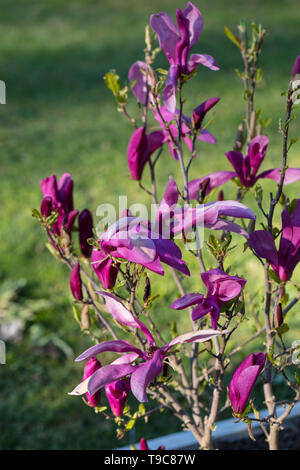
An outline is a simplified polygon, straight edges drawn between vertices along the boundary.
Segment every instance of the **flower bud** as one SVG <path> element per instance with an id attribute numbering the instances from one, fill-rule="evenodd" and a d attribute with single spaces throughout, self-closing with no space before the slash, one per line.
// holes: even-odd
<path id="1" fill-rule="evenodd" d="M 101 364 L 97 359 L 96 357 L 91 357 L 87 362 L 84 369 L 83 380 L 85 380 L 96 372 L 97 370 L 101 368 Z M 91 396 L 89 393 L 86 393 L 86 396 L 89 403 L 94 407 L 95 407 L 99 406 L 100 402 L 101 394 L 101 390 L 100 390 Z"/>
<path id="2" fill-rule="evenodd" d="M 118 417 L 122 416 L 126 401 L 130 392 L 130 382 L 129 378 L 124 380 L 118 380 L 106 385 L 105 388 L 106 395 L 108 399 L 111 410 L 114 416 Z"/>
<path id="3" fill-rule="evenodd" d="M 295 80 L 300 79 L 300 55 L 298 55 L 293 65 L 291 73 L 291 80 Z"/>
<path id="4" fill-rule="evenodd" d="M 49 196 L 47 196 L 43 198 L 40 209 L 42 217 L 48 217 L 51 215 L 52 207 L 52 198 Z"/>
<path id="5" fill-rule="evenodd" d="M 81 318 L 80 325 L 83 330 L 89 330 L 90 328 L 90 320 L 89 309 L 88 304 L 84 304 L 81 311 Z"/>
<path id="6" fill-rule="evenodd" d="M 283 317 L 282 306 L 280 302 L 277 306 L 276 311 L 276 315 L 274 320 L 275 326 L 275 328 L 279 328 L 282 325 L 283 321 Z"/>
<path id="7" fill-rule="evenodd" d="M 78 261 L 74 266 L 71 272 L 70 277 L 70 286 L 73 296 L 75 300 L 82 301 L 83 297 L 82 289 L 82 285 L 80 273 L 80 265 Z"/>
<path id="8" fill-rule="evenodd" d="M 139 441 L 140 450 L 149 450 L 149 448 L 147 442 L 145 438 L 141 438 L 140 443 Z"/>
<path id="9" fill-rule="evenodd" d="M 151 285 L 149 277 L 147 276 L 145 283 L 144 293 L 143 300 L 146 303 L 149 298 L 151 295 Z"/>
<path id="10" fill-rule="evenodd" d="M 88 244 L 87 240 L 90 238 L 93 238 L 93 220 L 91 212 L 87 209 L 85 209 L 80 213 L 79 218 L 79 239 L 81 252 L 84 257 L 89 258 L 91 255 L 92 250 L 92 246 Z"/>
<path id="11" fill-rule="evenodd" d="M 224 201 L 224 194 L 223 190 L 220 190 L 218 194 L 218 196 L 217 200 L 220 201 Z"/>

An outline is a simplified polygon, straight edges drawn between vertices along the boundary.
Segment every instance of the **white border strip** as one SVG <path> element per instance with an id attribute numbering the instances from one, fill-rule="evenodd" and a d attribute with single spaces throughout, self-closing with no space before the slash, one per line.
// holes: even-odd
<path id="1" fill-rule="evenodd" d="M 164 445 L 167 450 L 183 449 L 197 445 L 197 442 L 191 431 L 183 431 L 181 432 L 175 433 L 147 440 L 148 445 L 151 450 L 157 449 L 160 445 Z M 228 419 L 217 422 L 215 431 L 213 431 L 213 439 L 234 438 L 238 434 L 247 434 L 247 427 L 246 423 L 240 422 L 236 423 L 232 417 Z M 300 401 L 294 407 L 287 419 L 294 418 L 300 415 Z M 254 430 L 260 427 L 259 422 L 253 421 L 251 426 L 253 431 Z M 259 413 L 262 418 L 266 417 L 268 414 L 268 410 L 264 410 Z M 286 409 L 282 406 L 277 408 L 278 414 L 280 414 Z M 130 446 L 126 446 L 115 449 L 118 450 L 130 450 Z M 139 442 L 133 445 L 139 450 Z M 254 418 L 254 413 L 248 416 Z"/>

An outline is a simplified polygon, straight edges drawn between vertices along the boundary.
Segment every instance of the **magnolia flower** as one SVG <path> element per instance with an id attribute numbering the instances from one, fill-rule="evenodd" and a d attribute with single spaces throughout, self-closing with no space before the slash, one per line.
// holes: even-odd
<path id="1" fill-rule="evenodd" d="M 96 357 L 91 357 L 87 362 L 84 369 L 83 380 L 86 380 L 90 377 L 98 370 L 101 368 L 101 364 L 97 359 Z M 93 407 L 97 407 L 100 403 L 101 391 L 99 391 L 94 394 L 91 396 L 87 391 L 86 396 L 88 401 Z"/>
<path id="2" fill-rule="evenodd" d="M 282 282 L 288 281 L 291 277 L 296 266 L 300 260 L 300 199 L 298 199 L 296 208 L 291 214 L 286 210 L 283 211 L 281 215 L 282 219 L 282 231 L 278 251 L 273 237 L 269 232 L 262 230 L 252 232 L 249 238 L 249 243 L 259 257 L 267 259 L 275 273 Z"/>
<path id="3" fill-rule="evenodd" d="M 148 444 L 145 438 L 141 438 L 140 442 L 139 443 L 140 450 L 149 450 Z M 162 445 L 158 447 L 157 450 L 165 450 L 165 446 Z"/>
<path id="4" fill-rule="evenodd" d="M 105 255 L 109 255 L 114 258 L 118 258 L 125 259 L 131 262 L 139 264 L 160 275 L 164 275 L 164 271 L 161 263 L 165 263 L 186 275 L 191 275 L 185 263 L 182 259 L 182 255 L 180 250 L 172 240 L 162 238 L 161 235 L 153 231 L 149 226 L 149 222 L 135 217 L 125 217 L 120 219 L 103 232 L 98 241 L 102 251 Z M 92 252 L 92 263 L 97 260 L 98 254 L 95 248 L 96 253 Z"/>
<path id="5" fill-rule="evenodd" d="M 72 227 L 79 211 L 73 209 L 73 181 L 71 175 L 68 173 L 64 173 L 61 177 L 58 183 L 55 175 L 51 175 L 43 180 L 40 181 L 41 190 L 44 197 L 41 206 L 42 215 L 50 215 L 51 210 L 58 212 L 58 219 L 52 226 L 53 231 L 57 236 L 61 236 L 64 229 L 67 233 L 71 233 Z"/>
<path id="6" fill-rule="evenodd" d="M 178 80 L 181 74 L 189 75 L 200 63 L 214 71 L 219 70 L 219 68 L 213 57 L 205 54 L 192 54 L 188 60 L 188 54 L 191 48 L 195 45 L 199 38 L 203 27 L 203 19 L 199 10 L 194 6 L 192 2 L 188 2 L 186 8 L 182 11 L 178 8 L 176 12 L 176 16 L 178 27 L 177 29 L 172 19 L 164 12 L 152 15 L 150 19 L 150 25 L 157 35 L 160 46 L 166 55 L 170 65 L 163 95 L 166 107 L 171 111 L 175 111 L 176 105 L 176 92 Z"/>
<path id="7" fill-rule="evenodd" d="M 194 321 L 199 319 L 209 313 L 211 318 L 212 326 L 215 330 L 217 328 L 217 324 L 220 314 L 220 310 L 221 306 L 239 295 L 247 280 L 235 276 L 231 276 L 224 272 L 218 269 L 212 269 L 201 274 L 201 278 L 207 289 L 206 298 L 204 295 L 196 293 L 191 293 L 184 296 L 175 301 L 171 306 L 171 308 L 178 310 L 184 309 L 191 306 L 196 306 L 192 313 L 192 318 Z"/>
<path id="8" fill-rule="evenodd" d="M 156 225 L 159 225 L 160 233 L 167 234 L 168 229 L 172 237 L 180 233 L 184 233 L 185 235 L 193 229 L 193 227 L 201 226 L 215 230 L 222 230 L 235 232 L 248 238 L 247 232 L 234 222 L 224 219 L 224 216 L 239 218 L 244 218 L 255 219 L 255 216 L 249 208 L 239 202 L 230 200 L 224 201 L 219 201 L 198 205 L 194 208 L 189 205 L 185 207 L 177 206 L 179 191 L 174 180 L 171 176 L 166 187 L 163 199 L 159 205 Z"/>
<path id="9" fill-rule="evenodd" d="M 195 200 L 197 199 L 199 185 L 205 178 L 209 178 L 209 183 L 206 192 L 207 196 L 211 190 L 225 183 L 235 177 L 238 178 L 243 186 L 248 188 L 254 186 L 258 179 L 263 178 L 272 179 L 278 183 L 280 182 L 281 174 L 281 169 L 276 168 L 264 171 L 258 174 L 257 173 L 265 157 L 269 141 L 268 137 L 261 135 L 256 137 L 249 143 L 247 156 L 243 156 L 242 152 L 234 151 L 230 151 L 225 154 L 235 171 L 221 171 L 210 174 L 202 178 L 190 181 L 189 186 L 189 191 L 190 199 Z M 284 184 L 290 184 L 300 179 L 300 168 L 290 168 L 285 171 Z"/>
<path id="10" fill-rule="evenodd" d="M 78 223 L 79 227 L 79 240 L 81 252 L 85 258 L 91 257 L 92 247 L 87 241 L 89 238 L 93 238 L 93 220 L 91 212 L 87 209 L 84 209 L 79 215 Z"/>
<path id="11" fill-rule="evenodd" d="M 166 140 L 165 134 L 161 131 L 155 131 L 147 135 L 145 127 L 140 127 L 134 131 L 129 142 L 128 148 L 127 150 L 128 164 L 132 179 L 135 180 L 140 180 L 142 176 L 143 170 L 146 164 L 153 153 L 155 151 L 160 147 L 161 147 Z"/>
<path id="12" fill-rule="evenodd" d="M 229 387 L 229 396 L 233 410 L 235 411 L 235 413 L 241 414 L 245 409 L 249 396 L 258 376 L 261 372 L 264 367 L 266 359 L 266 353 L 252 353 L 244 360 L 236 370 L 231 380 Z"/>
<path id="13" fill-rule="evenodd" d="M 164 142 L 168 142 L 169 151 L 174 159 L 178 160 L 178 155 L 176 149 L 174 149 L 170 133 L 175 141 L 177 141 L 178 135 L 178 125 L 173 121 L 177 121 L 179 117 L 179 112 L 176 108 L 174 112 L 170 112 L 166 107 L 163 106 L 159 108 L 159 112 L 153 108 L 154 117 L 160 125 L 163 130 L 164 136 Z M 181 133 L 183 140 L 187 146 L 191 153 L 193 149 L 192 140 L 192 135 L 190 130 L 189 125 L 191 125 L 191 120 L 186 116 L 182 116 Z M 206 129 L 202 129 L 197 137 L 197 139 L 205 142 L 215 144 L 216 140 L 212 134 L 208 131 Z M 165 122 L 168 124 L 168 130 L 167 130 Z"/>
<path id="14" fill-rule="evenodd" d="M 126 401 L 130 392 L 130 382 L 127 378 L 123 380 L 117 380 L 109 384 L 105 385 L 105 390 L 108 401 L 112 412 L 114 416 L 118 417 L 122 416 Z"/>
<path id="15" fill-rule="evenodd" d="M 82 361 L 90 358 L 98 354 L 108 351 L 124 354 L 112 363 L 102 367 L 91 376 L 78 385 L 70 394 L 75 395 L 81 395 L 87 392 L 92 395 L 106 385 L 123 378 L 130 376 L 130 387 L 133 394 L 140 402 L 147 402 L 147 395 L 146 391 L 151 382 L 162 372 L 164 359 L 167 355 L 169 350 L 175 346 L 182 343 L 198 343 L 207 341 L 221 334 L 225 334 L 226 330 L 221 332 L 210 329 L 189 332 L 181 335 L 173 339 L 162 347 L 158 347 L 149 329 L 136 317 L 118 300 L 110 294 L 103 292 L 98 292 L 105 300 L 107 310 L 114 318 L 119 323 L 127 327 L 140 330 L 145 336 L 147 340 L 147 349 L 143 351 L 135 346 L 123 340 L 114 340 L 100 343 L 93 346 L 79 356 L 75 361 Z"/>
<path id="16" fill-rule="evenodd" d="M 77 262 L 72 269 L 70 276 L 70 286 L 73 296 L 75 300 L 82 301 L 83 297 L 82 288 L 82 283 L 80 273 L 80 264 L 81 263 Z"/>

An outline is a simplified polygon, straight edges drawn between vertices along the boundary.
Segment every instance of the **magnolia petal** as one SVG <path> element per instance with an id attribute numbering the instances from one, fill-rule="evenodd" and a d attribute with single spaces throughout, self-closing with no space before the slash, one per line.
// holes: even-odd
<path id="1" fill-rule="evenodd" d="M 146 389 L 149 384 L 155 377 L 161 373 L 162 367 L 162 354 L 161 350 L 157 350 L 154 354 L 152 359 L 146 362 L 140 366 L 132 373 L 131 378 L 130 384 L 133 395 L 141 402 L 148 402 L 147 398 Z"/>
<path id="2" fill-rule="evenodd" d="M 119 340 L 112 340 L 110 341 L 102 342 L 93 346 L 85 351 L 79 356 L 75 360 L 76 362 L 80 362 L 98 354 L 108 351 L 120 353 L 130 352 L 134 352 L 143 358 L 144 353 L 138 348 L 125 341 Z"/>
<path id="3" fill-rule="evenodd" d="M 291 184 L 299 180 L 300 180 L 300 168 L 288 168 L 285 173 L 284 182 L 284 184 Z M 277 169 L 273 169 L 267 170 L 261 173 L 257 176 L 257 179 L 262 178 L 266 178 L 271 179 L 279 183 L 281 178 L 281 169 L 275 168 Z"/>
<path id="4" fill-rule="evenodd" d="M 129 364 L 112 364 L 105 366 L 95 372 L 91 377 L 88 383 L 88 394 L 92 395 L 109 383 L 111 383 L 121 378 L 131 374 L 139 366 L 133 366 Z"/>
<path id="5" fill-rule="evenodd" d="M 203 18 L 199 10 L 195 6 L 192 2 L 188 2 L 186 7 L 183 11 L 183 16 L 189 20 L 189 38 L 190 48 L 194 45 L 195 45 L 199 38 L 203 28 Z"/>
<path id="6" fill-rule="evenodd" d="M 197 200 L 199 188 L 200 183 L 208 178 L 209 178 L 209 182 L 207 188 L 206 186 L 206 191 L 205 195 L 207 195 L 215 188 L 224 184 L 236 176 L 236 173 L 231 171 L 218 171 L 220 172 L 215 172 L 207 175 L 201 178 L 190 181 L 188 185 L 189 193 L 190 200 Z"/>
<path id="7" fill-rule="evenodd" d="M 188 64 L 189 72 L 191 72 L 195 69 L 198 64 L 200 64 L 211 69 L 213 71 L 218 71 L 219 67 L 217 63 L 213 57 L 209 55 L 205 54 L 191 54 Z"/>
<path id="8" fill-rule="evenodd" d="M 266 259 L 274 266 L 278 267 L 278 256 L 276 248 L 274 239 L 270 233 L 264 230 L 259 230 L 251 233 L 249 237 L 249 244 L 254 250 L 258 256 Z"/>
<path id="9" fill-rule="evenodd" d="M 194 293 L 190 293 L 190 294 L 185 295 L 173 302 L 170 307 L 177 310 L 181 310 L 186 308 L 190 306 L 196 305 L 202 301 L 204 297 L 203 294 Z"/>
<path id="10" fill-rule="evenodd" d="M 219 335 L 227 333 L 227 329 L 221 332 L 213 329 L 204 329 L 206 330 L 201 330 L 194 332 L 189 332 L 179 336 L 175 338 L 170 342 L 163 347 L 164 351 L 166 352 L 173 346 L 177 344 L 184 343 L 189 343 L 193 342 L 198 343 L 207 341 Z"/>
<path id="11" fill-rule="evenodd" d="M 179 37 L 176 26 L 171 18 L 165 12 L 161 12 L 157 14 L 151 15 L 150 20 L 150 25 L 157 35 L 160 47 L 165 53 L 167 58 L 171 64 L 174 63 L 175 55 L 175 48 Z"/>
<path id="12" fill-rule="evenodd" d="M 82 395 L 86 393 L 88 393 L 88 383 L 90 379 L 93 376 L 91 376 L 89 377 L 83 381 L 72 390 L 72 392 L 69 392 L 68 395 L 78 395 L 76 396 Z"/>

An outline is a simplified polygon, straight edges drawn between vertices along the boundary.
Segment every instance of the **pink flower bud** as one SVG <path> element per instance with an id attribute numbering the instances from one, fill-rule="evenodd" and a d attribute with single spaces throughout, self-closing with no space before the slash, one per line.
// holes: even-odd
<path id="1" fill-rule="evenodd" d="M 108 399 L 111 410 L 114 416 L 118 417 L 122 416 L 126 401 L 130 392 L 130 382 L 129 378 L 124 380 L 118 380 L 106 385 L 105 388 L 106 395 Z"/>
<path id="2" fill-rule="evenodd" d="M 92 250 L 92 246 L 88 244 L 87 240 L 90 238 L 93 238 L 93 220 L 91 212 L 87 209 L 85 209 L 80 213 L 79 218 L 79 239 L 81 252 L 84 257 L 89 258 L 91 255 Z"/>
<path id="3" fill-rule="evenodd" d="M 81 278 L 80 273 L 80 265 L 78 261 L 74 266 L 71 272 L 70 277 L 70 286 L 73 296 L 76 300 L 80 301 L 83 299 L 82 286 Z"/>
<path id="4" fill-rule="evenodd" d="M 145 438 L 141 438 L 139 445 L 140 446 L 140 450 L 149 450 L 149 448 L 147 442 Z"/>
<path id="5" fill-rule="evenodd" d="M 101 364 L 97 359 L 96 357 L 91 357 L 87 362 L 84 369 L 83 380 L 85 380 L 92 375 L 99 369 L 101 368 Z M 88 401 L 91 405 L 95 407 L 99 406 L 100 402 L 101 394 L 101 389 L 91 396 L 88 392 L 86 395 Z"/>

